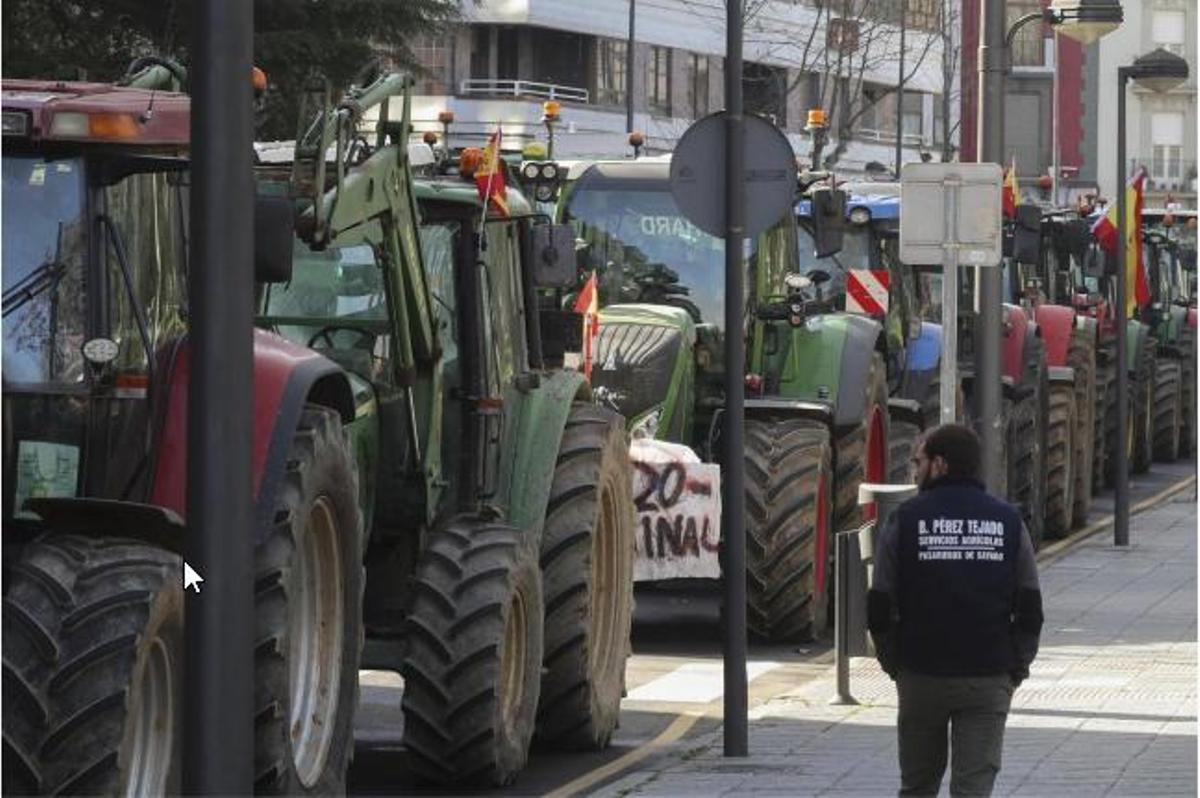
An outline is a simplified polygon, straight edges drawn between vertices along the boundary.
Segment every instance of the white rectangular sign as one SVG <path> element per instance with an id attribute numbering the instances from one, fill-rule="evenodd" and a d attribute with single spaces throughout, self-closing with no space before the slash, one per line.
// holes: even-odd
<path id="1" fill-rule="evenodd" d="M 913 265 L 942 265 L 947 259 L 947 246 L 957 249 L 957 263 L 963 266 L 999 266 L 1002 256 L 1002 172 L 999 165 L 987 163 L 914 163 L 903 166 L 901 175 L 900 260 Z"/>
<path id="2" fill-rule="evenodd" d="M 658 441 L 634 440 L 629 447 L 633 467 L 633 493 L 637 516 L 634 581 L 656 581 L 685 578 L 719 578 L 721 574 L 718 556 L 721 518 L 720 469 L 716 464 L 702 463 L 692 450 L 685 446 Z"/>

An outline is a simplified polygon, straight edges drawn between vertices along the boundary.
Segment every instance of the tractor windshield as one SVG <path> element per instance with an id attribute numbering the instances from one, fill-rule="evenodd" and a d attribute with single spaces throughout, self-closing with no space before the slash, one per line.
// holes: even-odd
<path id="1" fill-rule="evenodd" d="M 666 185 L 640 181 L 627 186 L 591 189 L 582 182 L 570 196 L 563 218 L 575 227 L 581 269 L 597 272 L 601 305 L 640 302 L 672 305 L 687 309 L 696 322 L 723 326 L 724 242 L 693 226 L 679 211 Z"/>
<path id="2" fill-rule="evenodd" d="M 84 336 L 85 302 L 83 281 L 86 241 L 84 174 L 82 158 L 47 159 L 36 155 L 7 155 L 3 157 L 3 216 L 2 231 L 3 293 L 3 377 L 6 385 L 21 384 L 77 383 L 83 379 L 81 348 Z"/>

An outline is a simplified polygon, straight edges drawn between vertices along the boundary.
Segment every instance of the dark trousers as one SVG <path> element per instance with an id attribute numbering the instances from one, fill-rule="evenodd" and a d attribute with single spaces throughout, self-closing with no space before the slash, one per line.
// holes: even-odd
<path id="1" fill-rule="evenodd" d="M 989 796 L 1000 768 L 1004 728 L 1014 688 L 1008 675 L 973 677 L 944 677 L 902 672 L 897 680 L 899 703 L 898 734 L 901 777 L 900 796 L 937 794 L 947 765 L 947 749 L 949 743 L 951 772 L 950 790 L 951 796 Z"/>

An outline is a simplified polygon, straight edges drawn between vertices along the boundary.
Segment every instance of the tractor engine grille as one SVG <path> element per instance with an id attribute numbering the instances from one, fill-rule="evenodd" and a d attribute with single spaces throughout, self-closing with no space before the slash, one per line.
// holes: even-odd
<path id="1" fill-rule="evenodd" d="M 663 326 L 628 324 L 602 324 L 597 338 L 592 377 L 595 394 L 604 403 L 630 420 L 665 400 L 680 352 L 682 335 L 679 330 Z"/>

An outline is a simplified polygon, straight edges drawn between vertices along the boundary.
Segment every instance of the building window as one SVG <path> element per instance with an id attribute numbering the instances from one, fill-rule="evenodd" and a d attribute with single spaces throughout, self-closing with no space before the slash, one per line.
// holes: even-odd
<path id="1" fill-rule="evenodd" d="M 655 46 L 651 46 L 647 67 L 647 107 L 653 113 L 669 115 L 671 110 L 670 105 L 670 48 Z"/>
<path id="2" fill-rule="evenodd" d="M 621 105 L 625 103 L 626 93 L 627 46 L 625 41 L 608 39 L 596 39 L 596 103 L 603 105 Z"/>
<path id="3" fill-rule="evenodd" d="M 1181 57 L 1185 55 L 1186 15 L 1183 10 L 1160 10 L 1154 12 L 1152 26 L 1153 41 L 1155 45 Z"/>
<path id="4" fill-rule="evenodd" d="M 1184 113 L 1154 113 L 1151 118 L 1151 136 L 1153 144 L 1151 175 L 1156 181 L 1178 181 L 1182 176 L 1182 159 L 1184 131 Z"/>
<path id="5" fill-rule="evenodd" d="M 906 91 L 903 96 L 903 103 L 901 125 L 903 136 L 923 137 L 923 93 L 912 91 Z"/>
<path id="6" fill-rule="evenodd" d="M 859 117 L 858 126 L 860 130 L 879 131 L 886 117 L 882 105 L 887 92 L 883 87 L 864 83 L 862 90 L 862 98 L 861 113 Z"/>
<path id="7" fill-rule="evenodd" d="M 410 46 L 417 62 L 423 70 L 416 83 L 414 93 L 420 95 L 439 95 L 452 93 L 452 41 L 450 37 L 430 34 L 423 34 L 414 38 Z"/>
<path id="8" fill-rule="evenodd" d="M 1013 66 L 1037 67 L 1045 66 L 1045 42 L 1044 24 L 1034 22 L 1026 25 L 1019 30 L 1013 42 L 1011 53 Z M 1031 13 L 1041 13 L 1043 4 L 1037 0 L 1008 0 L 1006 5 L 1007 23 L 1009 28 L 1020 18 Z"/>
<path id="9" fill-rule="evenodd" d="M 939 145 L 945 143 L 943 133 L 943 129 L 946 117 L 944 103 L 944 95 L 936 92 L 933 96 L 933 131 L 932 140 L 934 144 Z"/>
<path id="10" fill-rule="evenodd" d="M 745 111 L 766 117 L 773 124 L 781 129 L 786 129 L 787 120 L 786 111 L 787 77 L 786 69 L 747 61 L 744 65 L 743 86 Z"/>
<path id="11" fill-rule="evenodd" d="M 706 55 L 692 53 L 689 58 L 689 72 L 688 76 L 689 102 L 694 118 L 699 118 L 709 113 L 709 76 L 708 59 Z"/>

